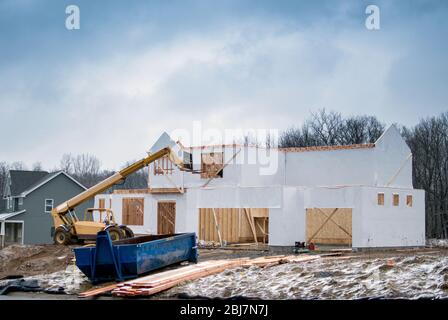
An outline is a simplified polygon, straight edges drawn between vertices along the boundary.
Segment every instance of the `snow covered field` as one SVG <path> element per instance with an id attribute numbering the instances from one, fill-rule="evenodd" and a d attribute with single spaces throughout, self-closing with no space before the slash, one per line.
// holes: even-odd
<path id="1" fill-rule="evenodd" d="M 217 275 L 207 277 L 175 288 L 163 294 L 166 298 L 180 293 L 184 293 L 192 296 L 225 297 L 241 296 L 268 299 L 350 299 L 373 298 L 404 298 L 408 299 L 427 298 L 448 298 L 448 256 L 445 252 L 436 254 L 410 255 L 383 258 L 363 256 L 357 257 L 328 258 L 302 263 L 280 265 L 262 269 L 254 266 L 247 268 L 240 268 L 229 270 Z"/>

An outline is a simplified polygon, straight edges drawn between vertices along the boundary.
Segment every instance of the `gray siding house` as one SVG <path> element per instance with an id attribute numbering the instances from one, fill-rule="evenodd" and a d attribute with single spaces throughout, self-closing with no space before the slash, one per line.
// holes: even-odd
<path id="1" fill-rule="evenodd" d="M 53 220 L 51 216 L 51 212 L 52 208 L 80 193 L 86 189 L 85 187 L 69 175 L 62 171 L 51 173 L 43 171 L 33 171 L 11 170 L 8 175 L 6 181 L 3 198 L 3 209 L 0 213 L 0 248 L 14 243 L 21 244 L 44 244 L 53 243 Z M 76 208 L 77 214 L 81 217 L 86 209 L 93 206 L 93 200 L 89 200 Z"/>

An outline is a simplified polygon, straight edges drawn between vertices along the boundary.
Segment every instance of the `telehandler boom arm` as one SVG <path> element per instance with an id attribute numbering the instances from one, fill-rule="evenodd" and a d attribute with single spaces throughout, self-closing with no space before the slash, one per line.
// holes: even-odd
<path id="1" fill-rule="evenodd" d="M 62 217 L 77 206 L 89 199 L 111 187 L 131 174 L 143 168 L 156 160 L 165 156 L 168 156 L 171 161 L 182 170 L 184 169 L 183 163 L 169 147 L 166 147 L 132 164 L 109 177 L 81 193 L 57 206 L 57 207 L 52 210 L 52 215 L 55 221 L 55 228 L 59 223 Z"/>

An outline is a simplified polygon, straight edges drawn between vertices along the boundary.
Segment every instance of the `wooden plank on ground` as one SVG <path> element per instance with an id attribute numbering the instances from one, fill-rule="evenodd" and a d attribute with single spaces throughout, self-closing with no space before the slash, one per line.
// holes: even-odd
<path id="1" fill-rule="evenodd" d="M 212 260 L 171 270 L 169 270 L 124 282 L 90 290 L 80 294 L 79 297 L 90 297 L 109 292 L 116 296 L 128 296 L 151 295 L 171 288 L 181 283 L 221 272 L 229 268 L 240 266 L 249 266 L 253 265 L 261 267 L 267 267 L 281 263 L 289 263 L 310 261 L 321 258 L 317 255 L 307 255 L 289 256 L 279 255 L 275 256 L 260 257 L 255 259 L 243 258 L 228 260 Z"/>

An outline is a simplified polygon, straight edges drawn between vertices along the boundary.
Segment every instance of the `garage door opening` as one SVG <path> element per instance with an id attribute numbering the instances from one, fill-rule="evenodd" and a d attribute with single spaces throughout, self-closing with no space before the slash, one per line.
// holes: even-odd
<path id="1" fill-rule="evenodd" d="M 199 229 L 198 234 L 199 240 L 217 242 L 221 244 L 238 244 L 245 243 L 266 244 L 269 240 L 269 208 L 199 208 Z"/>
<path id="2" fill-rule="evenodd" d="M 306 239 L 307 243 L 311 243 L 328 245 L 345 246 L 352 247 L 352 208 L 308 208 L 306 211 Z"/>

